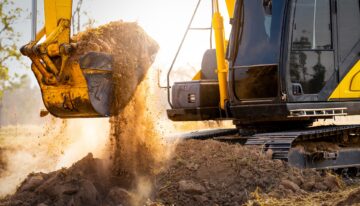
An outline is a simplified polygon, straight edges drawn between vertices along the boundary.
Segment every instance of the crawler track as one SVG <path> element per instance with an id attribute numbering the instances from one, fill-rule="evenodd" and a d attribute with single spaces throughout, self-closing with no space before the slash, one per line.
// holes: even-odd
<path id="1" fill-rule="evenodd" d="M 249 136 L 240 136 L 237 129 L 223 129 L 198 131 L 182 135 L 183 138 L 188 139 L 212 139 L 240 143 L 246 145 L 258 145 L 265 151 L 272 150 L 272 158 L 288 161 L 291 165 L 302 168 L 307 168 L 328 169 L 337 168 L 360 167 L 360 147 L 355 146 L 351 143 L 358 140 L 352 140 L 360 137 L 360 125 L 341 125 L 339 126 L 330 126 L 312 127 L 302 130 L 295 130 L 279 132 L 259 133 Z M 317 151 L 314 153 L 310 153 L 293 148 L 295 145 L 305 141 L 310 142 L 329 142 L 338 144 L 341 148 L 336 151 Z"/>

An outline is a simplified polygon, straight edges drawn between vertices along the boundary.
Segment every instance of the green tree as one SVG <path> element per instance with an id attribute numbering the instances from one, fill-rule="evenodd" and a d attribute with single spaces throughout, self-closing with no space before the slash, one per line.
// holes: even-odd
<path id="1" fill-rule="evenodd" d="M 18 49 L 18 45 L 16 44 L 19 40 L 20 34 L 14 30 L 14 25 L 21 15 L 22 10 L 14 5 L 14 1 L 10 0 L 2 0 L 0 3 L 0 102 L 4 92 L 4 90 L 11 88 L 18 87 L 21 83 L 25 76 L 20 76 L 16 74 L 13 76 L 9 76 L 9 61 L 20 61 L 21 55 Z"/>

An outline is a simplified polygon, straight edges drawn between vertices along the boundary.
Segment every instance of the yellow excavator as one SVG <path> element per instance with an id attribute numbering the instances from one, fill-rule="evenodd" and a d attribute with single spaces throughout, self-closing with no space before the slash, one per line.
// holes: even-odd
<path id="1" fill-rule="evenodd" d="M 199 0 L 167 76 L 168 101 L 171 108 L 167 110 L 168 118 L 175 121 L 232 120 L 237 129 L 199 132 L 190 134 L 190 138 L 213 138 L 240 142 L 246 145 L 261 145 L 265 151 L 271 150 L 274 158 L 287 161 L 292 165 L 302 168 L 339 168 L 348 167 L 355 168 L 360 166 L 360 125 L 312 126 L 315 121 L 343 116 L 360 114 L 360 0 L 225 0 L 231 26 L 231 33 L 229 39 L 225 40 L 223 18 L 219 10 L 218 0 L 212 0 L 212 30 L 209 35 L 215 34 L 215 49 L 210 49 L 205 52 L 200 70 L 191 81 L 172 83 L 170 80 L 172 69 L 188 32 L 192 29 L 192 22 L 200 4 Z M 73 65 L 65 64 L 74 46 L 70 42 L 71 0 L 45 0 L 45 28 L 36 34 L 36 38 L 22 49 L 22 53 L 30 57 L 33 63 L 32 68 L 41 88 L 45 105 L 52 114 L 59 117 L 90 117 L 111 115 L 107 107 L 111 102 L 111 56 L 104 54 L 91 54 L 82 61 Z M 107 85 L 105 92 L 106 99 L 97 99 L 93 96 L 91 82 L 95 78 L 102 78 Z M 46 35 L 45 42 L 39 43 L 40 37 Z M 325 148 L 329 144 L 337 146 Z M 101 63 L 93 62 L 98 59 Z"/>

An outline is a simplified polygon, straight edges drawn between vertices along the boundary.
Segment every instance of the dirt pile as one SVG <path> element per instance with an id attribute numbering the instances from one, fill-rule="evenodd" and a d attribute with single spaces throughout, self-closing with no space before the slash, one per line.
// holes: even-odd
<path id="1" fill-rule="evenodd" d="M 10 196 L 0 202 L 0 205 L 19 205 L 23 206 L 40 205 L 44 206 L 49 205 L 68 205 L 81 206 L 79 205 L 93 206 L 104 205 L 102 206 L 113 205 L 124 205 L 122 206 L 138 205 L 137 194 L 131 192 L 120 187 L 124 183 L 121 178 L 113 176 L 110 171 L 110 162 L 104 160 L 93 158 L 92 154 L 89 154 L 85 157 L 76 163 L 68 169 L 64 168 L 47 174 L 43 173 L 35 173 L 29 174 L 25 181 L 19 186 L 16 193 L 10 197 Z"/>
<path id="2" fill-rule="evenodd" d="M 253 205 L 290 205 L 299 203 L 295 205 L 313 205 L 325 201 L 332 204 L 348 205 L 358 201 L 358 191 L 354 189 L 348 190 L 344 187 L 344 183 L 336 176 L 325 172 L 321 173 L 314 170 L 301 170 L 290 167 L 284 162 L 270 159 L 271 154 L 263 154 L 258 148 L 226 143 L 210 140 L 189 140 L 178 143 L 168 166 L 159 172 L 150 169 L 155 176 L 133 177 L 131 171 L 136 171 L 141 174 L 140 165 L 124 166 L 124 172 L 114 175 L 114 170 L 111 170 L 113 161 L 94 159 L 90 154 L 86 157 L 69 168 L 46 174 L 41 173 L 30 174 L 18 189 L 16 194 L 0 202 L 0 205 L 72 205 L 215 205 L 240 205 L 244 204 Z M 142 183 L 132 186 L 135 180 Z M 145 165 L 145 170 L 150 168 Z M 141 190 L 145 195 L 141 196 Z M 146 178 L 152 182 L 147 182 Z"/>
<path id="3" fill-rule="evenodd" d="M 42 173 L 38 173 L 30 174 L 26 179 L 19 187 L 14 195 L 8 198 L 0 204 L 1 205 L 36 205 L 40 204 L 47 205 L 99 205 L 99 201 L 103 198 L 100 197 L 106 196 L 107 192 L 106 188 L 109 188 L 110 180 L 110 175 L 107 174 L 106 164 L 102 161 L 93 158 L 91 153 L 68 169 L 62 169 L 48 174 Z"/>
<path id="4" fill-rule="evenodd" d="M 337 177 L 328 173 L 321 174 L 314 170 L 300 170 L 295 168 L 289 167 L 286 163 L 279 160 L 272 160 L 270 154 L 263 154 L 260 149 L 256 148 L 242 146 L 238 144 L 229 144 L 210 140 L 206 141 L 190 140 L 181 143 L 177 145 L 175 154 L 168 169 L 158 175 L 156 201 L 166 204 L 185 205 L 211 205 L 215 204 L 222 205 L 240 205 L 253 198 L 252 194 L 256 191 L 267 194 L 271 197 L 283 198 L 289 195 L 298 195 L 321 191 L 337 191 L 343 187 L 342 181 Z"/>

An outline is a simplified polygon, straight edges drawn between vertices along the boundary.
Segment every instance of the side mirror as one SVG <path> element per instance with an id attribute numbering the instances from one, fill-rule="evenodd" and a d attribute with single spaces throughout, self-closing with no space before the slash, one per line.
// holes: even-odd
<path id="1" fill-rule="evenodd" d="M 268 15 L 272 15 L 272 0 L 263 0 L 263 5 L 265 14 Z"/>

